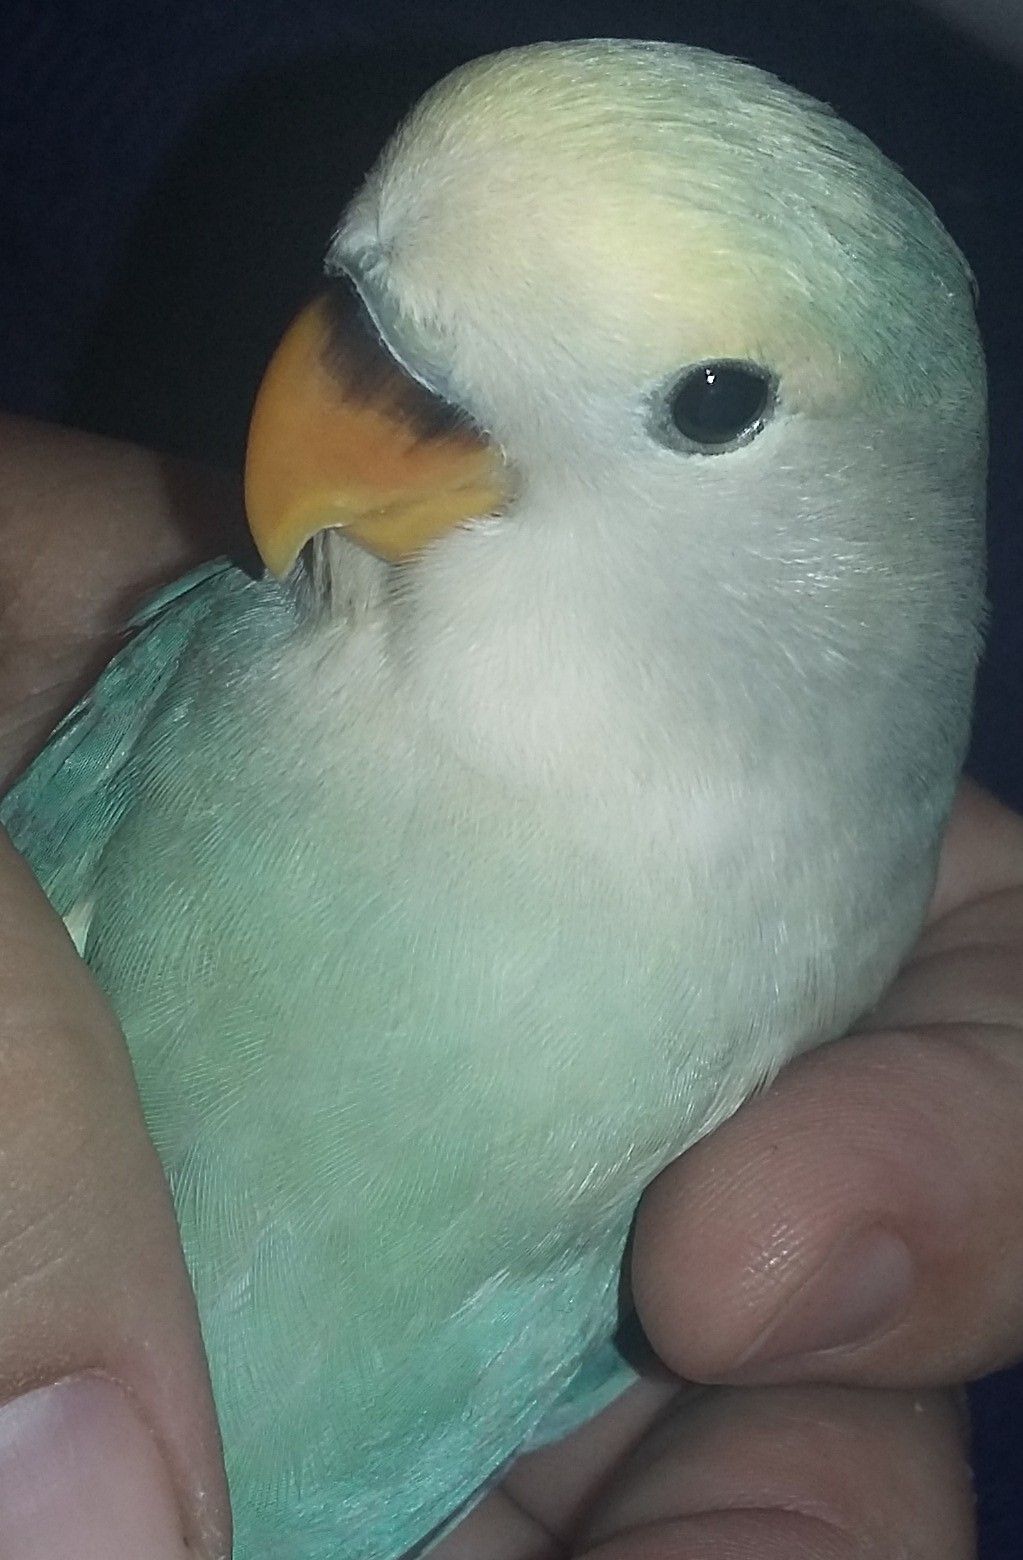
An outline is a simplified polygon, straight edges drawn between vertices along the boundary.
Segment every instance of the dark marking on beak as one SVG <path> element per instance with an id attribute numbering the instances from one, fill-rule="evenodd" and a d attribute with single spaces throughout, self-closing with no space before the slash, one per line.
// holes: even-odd
<path id="1" fill-rule="evenodd" d="M 383 340 L 352 280 L 343 273 L 328 277 L 323 294 L 328 335 L 324 353 L 326 368 L 341 382 L 352 399 L 366 405 L 385 405 L 413 432 L 417 440 L 424 442 L 474 428 L 473 420 L 464 411 L 425 386 L 404 367 Z"/>

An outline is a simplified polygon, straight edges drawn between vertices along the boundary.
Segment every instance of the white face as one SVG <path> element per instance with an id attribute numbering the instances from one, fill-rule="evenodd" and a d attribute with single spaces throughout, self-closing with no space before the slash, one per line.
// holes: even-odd
<path id="1" fill-rule="evenodd" d="M 411 693 L 473 761 L 523 773 L 523 731 L 509 731 L 506 710 L 526 711 L 533 765 L 579 775 L 620 748 L 634 771 L 669 770 L 723 744 L 736 764 L 804 738 L 806 723 L 856 725 L 856 699 L 894 669 L 909 711 L 924 682 L 973 663 L 977 529 L 984 459 L 981 370 L 966 272 L 930 210 L 867 142 L 760 73 L 685 50 L 627 56 L 618 89 L 607 81 L 608 56 L 593 58 L 525 50 L 468 68 L 431 93 L 390 146 L 341 226 L 327 265 L 357 270 L 395 353 L 458 405 L 504 450 L 518 477 L 518 496 L 504 515 L 450 531 L 405 570 L 393 632 Z"/>

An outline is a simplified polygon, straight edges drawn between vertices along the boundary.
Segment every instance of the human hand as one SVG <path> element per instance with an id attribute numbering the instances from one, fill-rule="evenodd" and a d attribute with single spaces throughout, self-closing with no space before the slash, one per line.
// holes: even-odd
<path id="1" fill-rule="evenodd" d="M 947 842 L 930 928 L 867 1031 L 802 1060 L 726 1126 L 664 1173 L 643 1201 L 632 1258 L 632 1287 L 646 1331 L 666 1363 L 687 1378 L 742 1383 L 702 1391 L 665 1378 L 644 1383 L 569 1441 L 520 1460 L 505 1481 L 436 1551 L 439 1560 L 536 1560 L 592 1552 L 607 1560 L 888 1557 L 969 1560 L 973 1547 L 963 1419 L 956 1399 L 934 1389 L 993 1367 L 1023 1349 L 1023 1219 L 1020 1209 L 1023 1044 L 1023 823 L 967 786 Z M 7 1560 L 222 1554 L 227 1542 L 226 1493 L 197 1326 L 165 1187 L 140 1119 L 125 1052 L 112 1017 L 28 874 L 9 850 L 0 863 L 0 921 L 9 955 L 0 974 L 0 1176 L 8 1190 L 0 1225 L 0 1554 Z M 14 771 L 98 668 L 135 596 L 242 532 L 236 500 L 143 453 L 23 424 L 3 425 L 8 475 L 0 503 L 0 573 L 7 654 L 0 666 L 0 758 Z M 868 1230 L 885 1230 L 870 1287 L 862 1274 L 824 1276 L 824 1257 Z M 828 1347 L 824 1329 L 843 1318 L 868 1338 Z M 201 546 L 182 529 L 182 513 L 214 515 Z M 756 1367 L 748 1356 L 757 1338 L 785 1357 Z M 46 1394 L 47 1383 L 78 1378 L 78 1406 L 65 1386 Z M 185 502 L 168 505 L 167 476 Z"/>
<path id="2" fill-rule="evenodd" d="M 123 1039 L 110 1011 L 35 882 L 0 830 L 0 1369 L 0 1557 L 4 1560 L 209 1560 L 228 1551 L 227 1497 L 203 1350 L 166 1184 L 145 1132 Z M 222 550 L 237 505 L 232 492 L 147 453 L 14 419 L 0 418 L 0 774 L 7 783 L 44 741 L 57 718 L 91 682 L 116 644 L 117 631 L 139 596 L 207 553 Z"/>
<path id="3" fill-rule="evenodd" d="M 688 1381 L 726 1383 L 711 1389 L 646 1382 L 567 1442 L 522 1459 L 497 1492 L 436 1553 L 440 1560 L 544 1560 L 590 1554 L 603 1560 L 854 1560 L 968 1560 L 976 1553 L 962 1399 L 940 1387 L 991 1371 L 1023 1354 L 1023 821 L 966 783 L 949 829 L 927 929 L 898 980 L 860 1032 L 793 1063 L 770 1090 L 660 1175 L 640 1206 L 632 1255 L 632 1288 L 647 1335 L 663 1360 Z"/>

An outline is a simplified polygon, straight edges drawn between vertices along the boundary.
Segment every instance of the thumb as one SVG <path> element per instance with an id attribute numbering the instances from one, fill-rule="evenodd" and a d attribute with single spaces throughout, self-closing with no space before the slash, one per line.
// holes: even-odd
<path id="1" fill-rule="evenodd" d="M 127 1055 L 113 1016 L 27 869 L 0 830 L 0 1382 L 0 1553 L 4 1560 L 50 1560 L 63 1555 L 89 1560 L 131 1555 L 143 1560 L 211 1560 L 229 1549 L 227 1498 L 218 1437 L 197 1320 L 166 1185 L 143 1125 Z"/>
<path id="2" fill-rule="evenodd" d="M 632 1255 L 636 1305 L 652 1343 L 669 1366 L 691 1379 L 753 1382 L 814 1380 L 890 1386 L 944 1385 L 978 1376 L 1023 1355 L 1023 945 L 1023 821 L 970 793 L 951 832 L 938 894 L 942 911 L 875 1016 L 882 1029 L 834 1043 L 787 1068 L 772 1089 L 666 1171 L 648 1192 L 640 1211 Z M 978 895 L 977 873 L 990 879 Z"/>

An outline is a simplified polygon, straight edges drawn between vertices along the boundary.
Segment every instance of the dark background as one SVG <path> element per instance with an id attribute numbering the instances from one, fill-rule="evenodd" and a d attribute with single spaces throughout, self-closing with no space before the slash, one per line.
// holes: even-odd
<path id="1" fill-rule="evenodd" d="M 0 405 L 237 467 L 255 385 L 280 330 L 315 281 L 325 242 L 343 205 L 399 116 L 427 85 L 465 58 L 513 43 L 593 34 L 678 39 L 746 57 L 834 106 L 880 144 L 930 198 L 976 269 L 991 381 L 992 449 L 990 545 L 992 616 L 969 769 L 1004 799 L 1023 810 L 1023 474 L 1019 212 L 1023 190 L 1023 76 L 905 0 L 621 0 L 602 3 L 520 4 L 308 0 L 0 0 Z M 973 1388 L 983 1560 L 1023 1558 L 1023 1374 L 1017 1370 Z"/>

